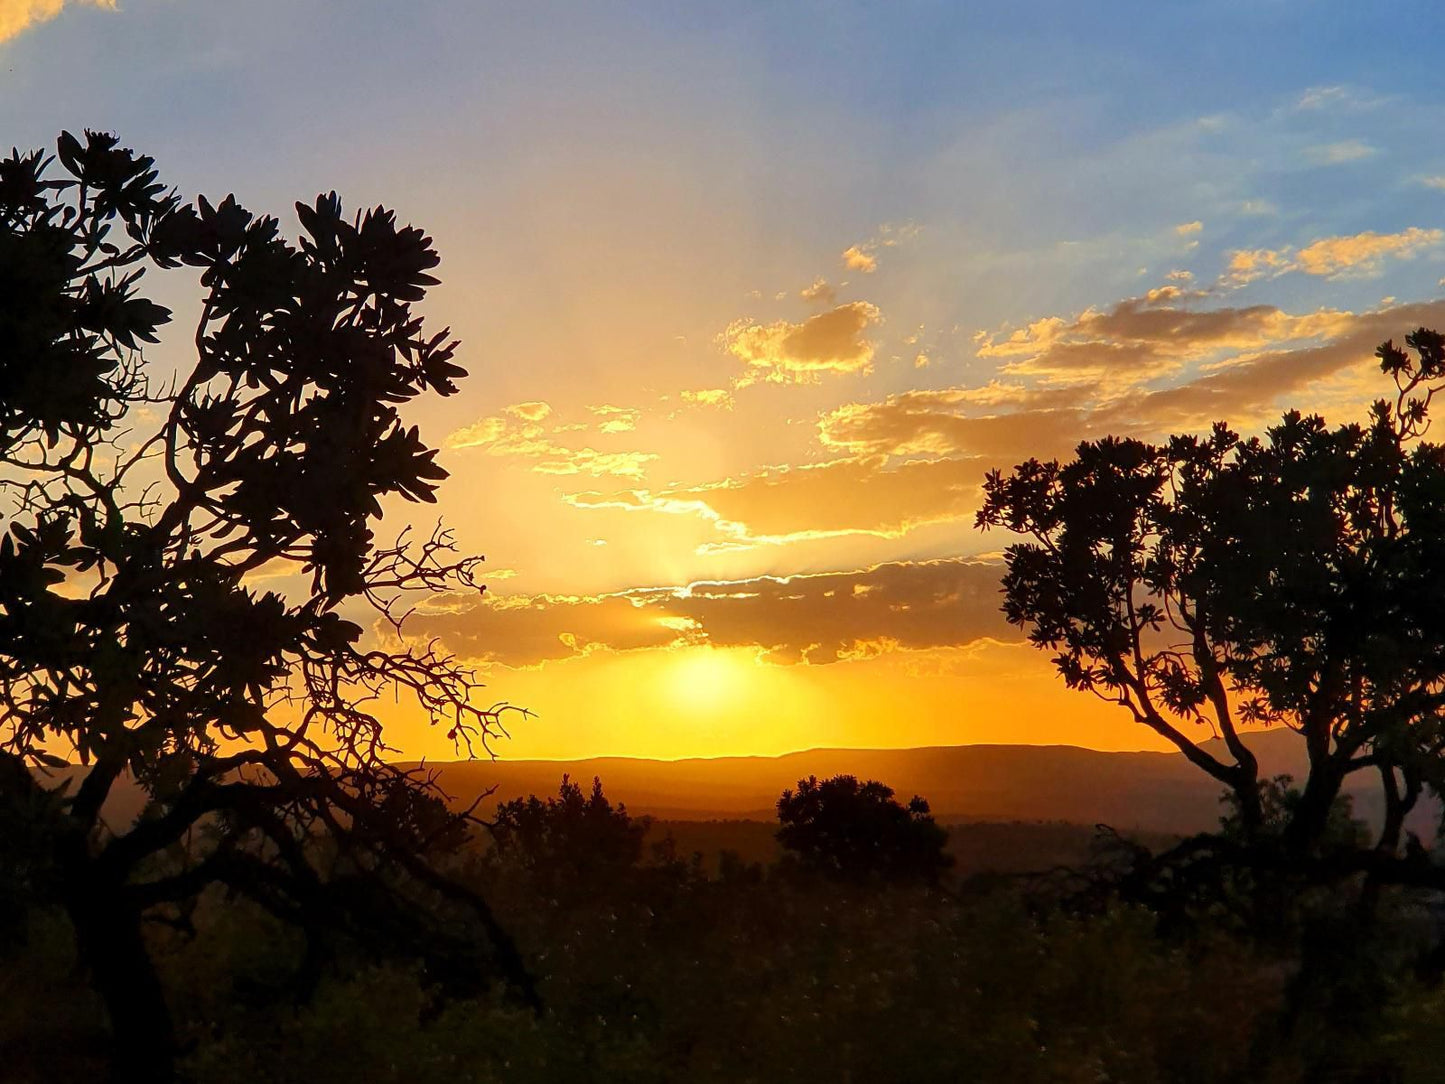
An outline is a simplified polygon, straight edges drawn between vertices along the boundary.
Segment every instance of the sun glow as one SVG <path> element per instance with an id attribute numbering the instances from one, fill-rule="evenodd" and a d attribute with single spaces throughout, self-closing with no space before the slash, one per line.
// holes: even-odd
<path id="1" fill-rule="evenodd" d="M 756 680 L 757 663 L 745 653 L 705 647 L 679 649 L 677 659 L 668 663 L 663 679 L 667 697 L 679 707 L 695 713 L 710 713 L 735 707 L 739 699 L 745 697 Z"/>

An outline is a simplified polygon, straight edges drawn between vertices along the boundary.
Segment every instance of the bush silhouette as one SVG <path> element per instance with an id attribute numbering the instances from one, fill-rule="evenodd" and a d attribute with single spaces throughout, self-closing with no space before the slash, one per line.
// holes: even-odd
<path id="1" fill-rule="evenodd" d="M 821 782 L 815 777 L 800 780 L 796 790 L 785 790 L 777 803 L 779 823 L 778 840 L 785 849 L 795 854 L 805 868 L 846 881 L 860 883 L 871 880 L 935 882 L 953 860 L 943 852 L 948 833 L 931 818 L 927 801 L 915 795 L 905 807 L 893 799 L 893 789 L 877 781 L 861 782 L 852 775 L 839 775 Z"/>
<path id="2" fill-rule="evenodd" d="M 586 879 L 601 874 L 613 874 L 636 866 L 641 858 L 644 838 L 651 824 L 649 817 L 632 818 L 621 802 L 614 807 L 604 794 L 600 778 L 594 777 L 590 795 L 564 773 L 557 798 L 540 799 L 534 795 L 499 804 L 492 830 L 499 850 L 531 870 Z"/>

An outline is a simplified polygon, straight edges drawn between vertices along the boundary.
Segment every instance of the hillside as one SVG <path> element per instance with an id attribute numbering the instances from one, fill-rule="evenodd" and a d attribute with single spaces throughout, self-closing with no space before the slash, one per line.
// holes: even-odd
<path id="1" fill-rule="evenodd" d="M 772 820 L 779 793 L 810 774 L 825 777 L 844 772 L 887 782 L 905 800 L 915 794 L 925 796 L 939 821 L 1049 821 L 1178 834 L 1214 829 L 1219 821 L 1221 788 L 1177 753 L 1104 752 L 1069 746 L 973 745 L 890 750 L 815 749 L 776 757 L 726 757 L 663 761 L 616 757 L 558 761 L 515 760 L 431 762 L 454 805 L 468 805 L 489 787 L 496 790 L 477 807 L 485 816 L 498 802 L 521 796 L 555 794 L 564 773 L 585 784 L 599 776 L 610 799 L 625 803 L 630 811 L 667 821 Z M 1260 758 L 1262 775 L 1304 775 L 1303 745 L 1292 732 L 1279 731 L 1252 735 L 1248 740 Z M 105 809 L 106 818 L 118 827 L 139 813 L 142 798 L 132 787 L 117 787 Z M 1374 778 L 1361 774 L 1356 785 L 1356 812 L 1372 822 L 1379 818 Z M 1424 802 L 1409 824 L 1421 837 L 1432 837 L 1439 806 Z M 55 779 L 82 773 L 74 767 L 51 775 Z"/>

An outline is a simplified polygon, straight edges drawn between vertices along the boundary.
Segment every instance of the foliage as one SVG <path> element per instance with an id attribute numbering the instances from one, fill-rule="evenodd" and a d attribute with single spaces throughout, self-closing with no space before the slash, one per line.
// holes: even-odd
<path id="1" fill-rule="evenodd" d="M 1296 856 L 1320 855 L 1329 841 L 1331 812 L 1346 776 L 1366 771 L 1378 777 L 1386 814 L 1376 859 L 1358 858 L 1382 877 L 1409 877 L 1404 865 L 1384 861 L 1399 849 L 1404 818 L 1424 791 L 1445 785 L 1441 708 L 1445 703 L 1445 565 L 1437 558 L 1445 543 L 1445 451 L 1424 439 L 1432 396 L 1445 381 L 1445 338 L 1423 328 L 1406 337 L 1413 356 L 1387 342 L 1378 352 L 1383 370 L 1397 385 L 1393 401 L 1377 401 L 1367 423 L 1329 427 L 1320 417 L 1289 413 L 1261 437 L 1244 439 L 1220 423 L 1207 436 L 1177 435 L 1161 445 L 1113 437 L 1082 443 L 1070 463 L 1028 461 L 1009 474 L 990 473 L 977 523 L 1029 536 L 1006 549 L 1005 614 L 1048 652 L 1067 684 L 1120 705 L 1234 793 L 1246 831 L 1259 833 L 1265 822 L 1258 763 L 1240 734 L 1246 724 L 1289 725 L 1301 735 L 1311 766 L 1298 800 L 1290 804 L 1282 842 Z M 1220 757 L 1195 743 L 1189 725 L 1210 724 L 1223 737 L 1226 753 Z"/>
<path id="2" fill-rule="evenodd" d="M 632 818 L 621 803 L 614 807 L 604 794 L 600 778 L 595 777 L 589 796 L 564 773 L 557 798 L 548 797 L 544 802 L 534 795 L 499 804 L 492 830 L 499 851 L 533 871 L 550 871 L 581 880 L 634 867 L 642 858 L 643 840 L 651 823 L 648 817 Z"/>
<path id="3" fill-rule="evenodd" d="M 804 868 L 846 881 L 863 882 L 876 878 L 888 881 L 934 881 L 953 861 L 944 851 L 948 833 L 932 820 L 927 801 L 915 795 L 905 807 L 893 799 L 893 789 L 876 781 L 861 782 L 852 775 L 841 775 L 819 782 L 816 777 L 800 780 L 796 791 L 785 789 L 777 804 L 780 826 L 777 837 L 782 846 L 797 855 Z"/>
<path id="4" fill-rule="evenodd" d="M 306 931 L 318 955 L 334 932 L 375 936 L 378 949 L 439 943 L 416 934 L 436 897 L 467 912 L 514 981 L 526 979 L 482 901 L 440 878 L 422 855 L 447 828 L 428 778 L 386 765 L 384 736 L 369 703 L 384 691 L 403 690 L 466 748 L 496 731 L 497 713 L 472 704 L 478 682 L 465 666 L 404 638 L 400 616 L 411 591 L 477 590 L 478 558 L 456 558 L 447 533 L 379 546 L 372 531 L 387 497 L 429 502 L 445 473 L 401 409 L 422 397 L 452 394 L 461 375 L 447 331 L 429 332 L 415 311 L 439 261 L 429 238 L 381 207 L 347 218 L 335 193 L 296 207 L 302 238 L 286 241 L 275 218 L 252 215 L 234 200 L 184 202 L 160 183 L 153 162 L 102 133 L 61 134 L 56 156 L 16 152 L 0 163 L 0 486 L 7 529 L 0 544 L 0 788 L 6 831 L 24 833 L 35 897 L 62 905 L 76 930 L 82 960 L 107 1003 L 116 1037 L 117 1075 L 159 1080 L 170 1075 L 166 1005 L 138 929 L 143 914 L 177 919 L 204 886 L 218 881 Z M 140 292 L 148 270 L 184 268 L 198 274 L 201 294 L 191 359 L 157 377 L 140 348 L 156 342 L 172 314 Z M 146 794 L 146 811 L 135 825 L 103 823 L 105 800 L 128 778 Z M 383 645 L 362 647 L 364 620 L 389 629 Z M 85 767 L 46 778 L 72 756 Z"/>

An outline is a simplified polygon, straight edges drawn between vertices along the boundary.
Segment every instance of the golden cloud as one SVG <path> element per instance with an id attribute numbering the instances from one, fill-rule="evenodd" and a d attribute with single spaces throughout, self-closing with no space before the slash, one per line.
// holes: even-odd
<path id="1" fill-rule="evenodd" d="M 697 516 L 712 522 L 730 543 L 740 545 L 779 545 L 810 539 L 858 534 L 897 538 L 924 524 L 966 519 L 978 509 L 983 467 L 966 459 L 916 460 L 890 466 L 882 456 L 866 456 L 804 466 L 776 467 L 711 484 L 670 487 L 659 491 L 633 490 L 610 493 L 588 492 L 566 496 L 568 503 L 583 509 L 614 509 Z"/>
<path id="2" fill-rule="evenodd" d="M 984 639 L 1018 640 L 999 612 L 1001 564 L 960 559 L 886 563 L 861 570 L 727 581 L 700 581 L 678 588 L 643 588 L 596 596 L 536 595 L 474 600 L 469 608 L 420 609 L 414 618 L 416 635 L 438 639 L 450 650 L 468 658 L 516 667 L 531 666 L 603 650 L 622 651 L 689 645 L 754 648 L 769 661 L 781 664 L 825 664 L 874 657 L 882 652 L 963 647 Z"/>
<path id="3" fill-rule="evenodd" d="M 843 265 L 847 270 L 868 274 L 874 272 L 877 267 L 877 259 L 873 252 L 872 243 L 864 246 L 856 245 L 851 246 L 842 253 L 841 257 Z"/>
<path id="4" fill-rule="evenodd" d="M 503 408 L 504 412 L 526 421 L 538 422 L 549 416 L 552 412 L 550 405 L 541 401 L 528 401 Z"/>
<path id="5" fill-rule="evenodd" d="M 720 338 L 726 349 L 750 368 L 738 382 L 742 386 L 760 381 L 801 383 L 816 381 L 823 372 L 854 373 L 870 371 L 875 345 L 865 337 L 866 330 L 881 320 L 877 307 L 865 301 L 854 301 L 811 317 L 799 324 L 782 321 L 764 325 L 740 319 L 729 326 Z"/>
<path id="6" fill-rule="evenodd" d="M 1351 235 L 1322 238 L 1295 252 L 1287 248 L 1278 250 L 1265 249 L 1236 251 L 1232 254 L 1224 279 L 1228 284 L 1241 285 L 1267 274 L 1272 276 L 1294 271 L 1321 277 L 1370 276 L 1380 273 L 1386 258 L 1410 259 L 1445 240 L 1445 230 L 1412 227 L 1398 233 L 1382 234 L 1372 231 Z"/>
<path id="7" fill-rule="evenodd" d="M 626 408 L 608 405 L 588 407 L 591 413 L 601 419 L 598 429 L 603 433 L 615 433 L 634 431 L 641 412 L 635 408 Z"/>
<path id="8" fill-rule="evenodd" d="M 825 279 L 818 278 L 809 286 L 800 291 L 799 296 L 804 300 L 827 306 L 836 303 L 836 291 Z"/>
<path id="9" fill-rule="evenodd" d="M 731 410 L 733 406 L 733 396 L 730 390 L 722 388 L 686 390 L 681 392 L 681 398 L 686 403 L 714 407 Z"/>
<path id="10" fill-rule="evenodd" d="M 0 43 L 17 36 L 33 26 L 53 19 L 59 15 L 65 6 L 65 0 L 0 0 Z M 81 5 L 116 11 L 116 0 L 77 0 Z"/>
<path id="11" fill-rule="evenodd" d="M 1254 343 L 1255 349 L 1200 365 L 1194 378 L 1164 389 L 1140 383 L 1121 393 L 1118 387 L 1101 381 L 1060 384 L 995 381 L 981 387 L 936 389 L 895 394 L 880 402 L 845 404 L 823 415 L 817 424 L 821 444 L 857 455 L 979 456 L 990 462 L 1015 462 L 1024 458 L 1066 456 L 1076 442 L 1108 433 L 1149 437 L 1206 426 L 1219 419 L 1244 428 L 1268 421 L 1284 402 L 1311 388 L 1347 378 L 1356 401 L 1369 398 L 1368 389 L 1389 390 L 1375 371 L 1374 351 L 1380 342 L 1414 328 L 1445 324 L 1445 301 L 1399 306 L 1360 315 L 1330 310 L 1297 317 L 1268 307 L 1216 310 L 1226 320 L 1181 325 L 1202 343 Z M 1050 325 L 1033 338 L 1058 338 L 1059 328 Z M 1005 356 L 1019 345 L 1006 340 Z"/>
<path id="12" fill-rule="evenodd" d="M 575 449 L 558 444 L 553 438 L 557 433 L 577 430 L 577 426 L 555 426 L 550 433 L 540 422 L 551 414 L 550 407 L 546 403 L 528 402 L 503 408 L 503 415 L 487 417 L 451 433 L 444 442 L 446 449 L 475 449 L 491 456 L 529 460 L 533 471 L 542 474 L 608 476 L 640 478 L 647 463 L 657 458 L 656 454 L 633 451 L 599 451 L 590 447 Z M 610 433 L 620 430 L 609 429 L 604 421 L 602 431 Z M 616 412 L 622 408 L 602 408 Z"/>
<path id="13" fill-rule="evenodd" d="M 1044 318 L 1007 335 L 982 333 L 975 338 L 978 357 L 1006 359 L 1002 374 L 1040 378 L 1050 383 L 1089 382 L 1110 386 L 1132 386 L 1229 351 L 1255 350 L 1274 344 L 1310 339 L 1331 334 L 1349 315 L 1327 310 L 1295 316 L 1268 305 L 1203 309 L 1193 307 L 1206 295 L 1171 284 L 1150 290 L 1145 296 L 1123 300 L 1105 311 L 1091 309 L 1070 320 L 1057 317 Z"/>

